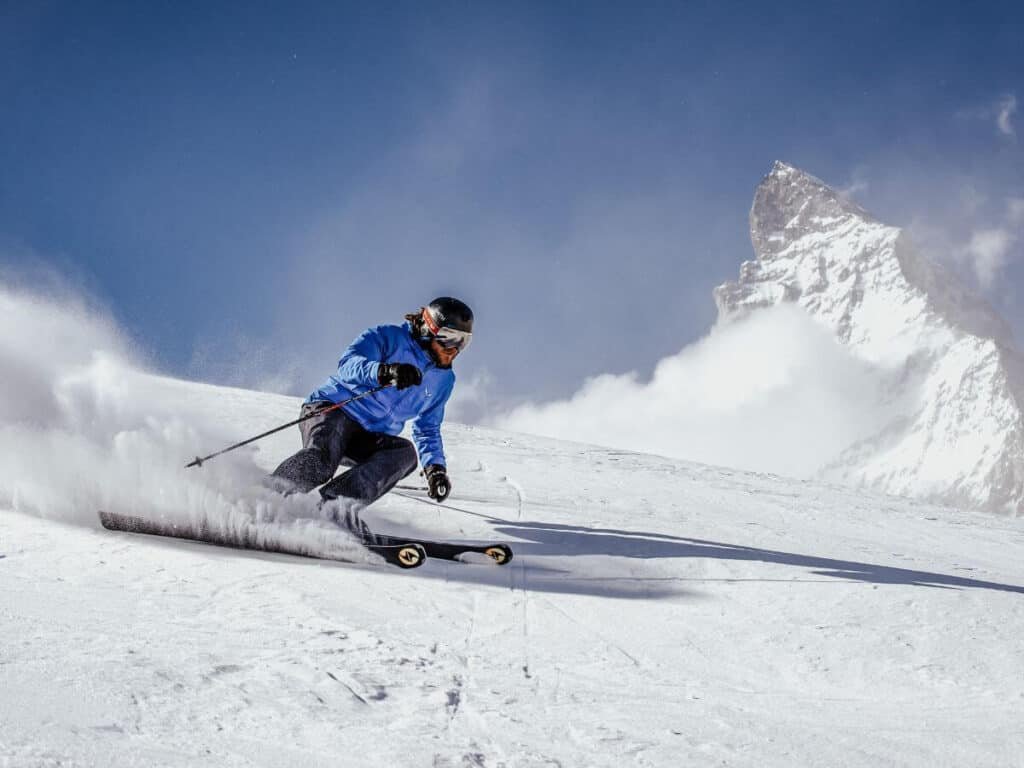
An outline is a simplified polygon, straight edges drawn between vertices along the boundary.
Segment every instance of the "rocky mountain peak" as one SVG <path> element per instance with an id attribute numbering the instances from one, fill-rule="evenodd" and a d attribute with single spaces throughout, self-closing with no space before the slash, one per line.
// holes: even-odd
<path id="1" fill-rule="evenodd" d="M 795 301 L 828 325 L 845 341 L 856 344 L 894 336 L 920 327 L 922 320 L 937 320 L 951 332 L 961 332 L 992 339 L 1005 348 L 1013 347 L 1012 333 L 1003 319 L 950 271 L 922 255 L 904 231 L 885 224 L 816 177 L 778 161 L 757 188 L 750 214 L 750 235 L 757 260 L 742 263 L 739 280 L 719 286 L 714 292 L 721 319 L 726 319 L 758 307 Z"/>
<path id="2" fill-rule="evenodd" d="M 837 456 L 824 457 L 820 475 L 897 494 L 924 497 L 934 501 L 1015 513 L 1024 511 L 1024 368 L 1005 320 L 951 272 L 921 254 L 904 231 L 885 224 L 813 175 L 778 161 L 757 188 L 750 214 L 750 231 L 756 259 L 742 263 L 739 278 L 714 289 L 720 322 L 729 322 L 782 303 L 797 305 L 832 332 L 856 357 L 879 371 L 879 413 L 888 413 L 881 429 Z"/>
<path id="3" fill-rule="evenodd" d="M 767 257 L 783 249 L 786 243 L 805 232 L 814 231 L 848 217 L 856 217 L 866 222 L 875 222 L 871 215 L 817 178 L 791 165 L 776 160 L 771 171 L 758 186 L 750 213 L 750 231 L 755 250 L 760 257 Z"/>

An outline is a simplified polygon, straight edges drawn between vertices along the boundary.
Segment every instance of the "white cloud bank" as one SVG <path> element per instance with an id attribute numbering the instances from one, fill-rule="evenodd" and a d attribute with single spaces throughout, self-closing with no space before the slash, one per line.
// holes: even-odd
<path id="1" fill-rule="evenodd" d="M 806 478 L 853 443 L 874 433 L 888 421 L 898 404 L 882 404 L 886 374 L 857 359 L 827 331 L 797 307 L 782 306 L 755 312 L 742 321 L 716 327 L 706 338 L 659 362 L 650 381 L 642 382 L 636 374 L 598 376 L 587 381 L 571 399 L 546 404 L 521 406 L 494 421 L 496 427 L 734 467 Z"/>
<path id="2" fill-rule="evenodd" d="M 1010 262 L 1016 247 L 1020 241 L 1024 222 L 1024 199 L 1012 197 L 1006 199 L 1005 211 L 997 225 L 972 231 L 967 241 L 955 254 L 956 259 L 970 267 L 981 288 L 987 291 L 993 287 Z"/>
<path id="3" fill-rule="evenodd" d="M 1009 261 L 1009 253 L 1016 240 L 1016 234 L 1008 229 L 994 228 L 974 232 L 965 248 L 965 256 L 971 265 L 980 286 L 986 290 L 990 289 Z"/>
<path id="4" fill-rule="evenodd" d="M 1009 94 L 1000 101 L 996 108 L 997 118 L 997 125 L 1000 133 L 1005 136 L 1016 137 L 1016 132 L 1013 123 L 1013 118 L 1017 110 L 1017 100 L 1015 94 Z"/>

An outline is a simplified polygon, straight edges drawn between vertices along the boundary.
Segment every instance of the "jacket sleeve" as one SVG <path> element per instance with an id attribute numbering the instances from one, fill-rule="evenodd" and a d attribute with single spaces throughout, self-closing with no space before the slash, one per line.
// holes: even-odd
<path id="1" fill-rule="evenodd" d="M 381 362 L 386 357 L 386 339 L 379 328 L 369 328 L 356 338 L 342 355 L 338 365 L 338 378 L 348 388 L 355 391 L 376 387 L 378 383 L 378 374 Z"/>
<path id="2" fill-rule="evenodd" d="M 421 466 L 425 468 L 435 463 L 446 467 L 446 460 L 440 431 L 440 427 L 444 417 L 445 407 L 452 391 L 450 386 L 443 394 L 438 396 L 428 409 L 422 412 L 413 422 L 412 435 L 420 460 Z"/>

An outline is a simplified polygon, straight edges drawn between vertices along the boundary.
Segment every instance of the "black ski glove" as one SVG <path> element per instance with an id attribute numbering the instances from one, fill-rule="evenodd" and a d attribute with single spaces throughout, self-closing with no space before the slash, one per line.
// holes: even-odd
<path id="1" fill-rule="evenodd" d="M 414 365 L 406 363 L 380 363 L 378 375 L 378 383 L 382 386 L 389 386 L 393 385 L 400 390 L 413 386 L 421 385 L 422 379 L 422 372 Z"/>
<path id="2" fill-rule="evenodd" d="M 426 467 L 424 471 L 428 485 L 428 495 L 438 502 L 443 502 L 448 496 L 451 489 L 451 485 L 446 472 L 446 468 L 441 465 L 433 464 Z"/>

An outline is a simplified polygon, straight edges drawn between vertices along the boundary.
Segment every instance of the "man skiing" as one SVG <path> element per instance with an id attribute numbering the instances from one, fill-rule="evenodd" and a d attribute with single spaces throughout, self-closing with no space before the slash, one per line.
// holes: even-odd
<path id="1" fill-rule="evenodd" d="M 452 297 L 439 297 L 417 312 L 406 315 L 404 325 L 382 325 L 367 329 L 343 352 L 336 372 L 302 404 L 301 417 L 380 387 L 387 388 L 299 423 L 304 448 L 282 462 L 272 474 L 270 484 L 282 493 L 307 492 L 319 486 L 323 504 L 337 500 L 354 500 L 334 510 L 335 518 L 365 538 L 372 536 L 358 519 L 358 509 L 380 498 L 400 480 L 414 471 L 418 461 L 423 465 L 430 497 L 441 503 L 451 491 L 440 430 L 446 403 L 456 382 L 451 363 L 472 339 L 473 313 L 465 303 Z M 398 436 L 408 420 L 413 420 L 412 442 Z M 335 478 L 335 472 L 341 464 L 351 468 Z"/>

